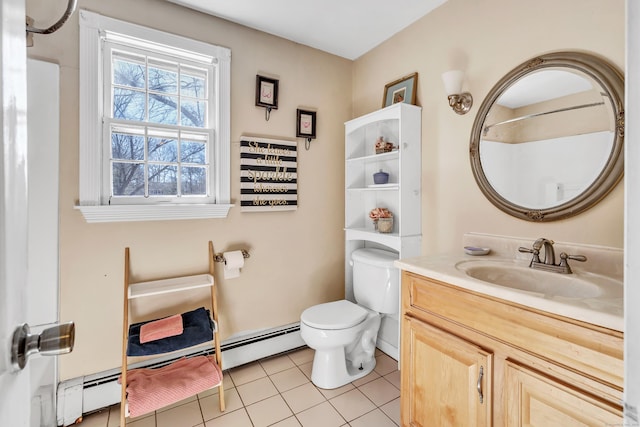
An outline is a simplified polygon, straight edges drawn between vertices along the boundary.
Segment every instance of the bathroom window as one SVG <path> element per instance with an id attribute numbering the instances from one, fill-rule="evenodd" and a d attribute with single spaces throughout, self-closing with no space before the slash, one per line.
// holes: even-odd
<path id="1" fill-rule="evenodd" d="M 230 53 L 227 49 L 117 20 L 82 10 L 80 17 L 80 203 L 77 207 L 89 222 L 226 217 L 230 207 L 229 136 L 229 91 Z"/>

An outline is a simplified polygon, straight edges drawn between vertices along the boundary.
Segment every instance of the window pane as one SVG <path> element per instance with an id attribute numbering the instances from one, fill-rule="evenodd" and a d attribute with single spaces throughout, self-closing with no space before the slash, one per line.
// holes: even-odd
<path id="1" fill-rule="evenodd" d="M 181 124 L 184 126 L 189 126 L 203 128 L 207 125 L 205 120 L 207 103 L 206 101 L 198 101 L 182 99 L 181 108 Z"/>
<path id="2" fill-rule="evenodd" d="M 122 59 L 116 59 L 114 56 L 113 65 L 113 84 L 137 88 L 145 88 L 145 69 L 144 58 L 140 58 L 140 62 L 127 61 Z"/>
<path id="3" fill-rule="evenodd" d="M 206 144 L 201 142 L 189 141 L 183 140 L 180 145 L 181 159 L 182 162 L 190 163 L 205 164 L 206 152 Z"/>
<path id="4" fill-rule="evenodd" d="M 180 95 L 185 96 L 202 99 L 207 97 L 206 90 L 206 82 L 207 72 L 204 70 L 195 69 L 184 67 L 182 69 L 180 87 Z"/>
<path id="5" fill-rule="evenodd" d="M 113 117 L 121 119 L 141 121 L 145 120 L 145 96 L 144 92 L 126 89 L 114 88 L 113 91 Z"/>
<path id="6" fill-rule="evenodd" d="M 177 196 L 177 167 L 172 165 L 149 165 L 149 196 L 161 196 L 165 195 L 170 196 Z"/>
<path id="7" fill-rule="evenodd" d="M 144 160 L 144 137 L 139 135 L 126 134 L 122 133 L 112 132 L 111 139 L 112 151 L 111 149 L 113 159 L 128 160 Z"/>
<path id="8" fill-rule="evenodd" d="M 171 125 L 177 125 L 177 96 L 168 96 L 149 93 L 149 122 Z"/>
<path id="9" fill-rule="evenodd" d="M 149 90 L 165 93 L 173 94 L 177 94 L 177 64 L 166 63 L 150 60 L 149 61 L 149 82 L 148 84 Z"/>
<path id="10" fill-rule="evenodd" d="M 144 166 L 140 163 L 128 163 L 112 162 L 112 171 L 113 181 L 112 194 L 115 196 L 144 196 Z"/>
<path id="11" fill-rule="evenodd" d="M 149 140 L 149 161 L 177 162 L 177 141 L 173 139 L 150 137 Z"/>
<path id="12" fill-rule="evenodd" d="M 181 167 L 181 191 L 183 195 L 206 195 L 207 168 L 201 167 Z"/>

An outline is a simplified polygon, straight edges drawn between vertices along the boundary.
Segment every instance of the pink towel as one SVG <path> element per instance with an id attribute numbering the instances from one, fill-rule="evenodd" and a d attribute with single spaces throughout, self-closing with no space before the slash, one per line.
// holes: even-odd
<path id="1" fill-rule="evenodd" d="M 202 356 L 198 356 L 191 358 L 182 358 L 172 364 L 156 369 L 145 368 L 128 371 L 127 376 L 127 397 L 130 416 L 135 417 L 151 412 L 221 384 L 222 380 L 222 372 L 212 357 Z"/>
<path id="2" fill-rule="evenodd" d="M 183 333 L 183 323 L 181 314 L 177 314 L 172 316 L 150 322 L 141 326 L 140 331 L 140 343 L 144 343 L 168 337 L 179 335 Z"/>

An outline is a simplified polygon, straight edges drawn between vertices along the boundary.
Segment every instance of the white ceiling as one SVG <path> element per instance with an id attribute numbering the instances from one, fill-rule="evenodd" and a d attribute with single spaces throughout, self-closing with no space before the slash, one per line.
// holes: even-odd
<path id="1" fill-rule="evenodd" d="M 305 45 L 349 59 L 354 60 L 380 44 L 442 4 L 448 0 L 270 0 L 167 0 L 175 3 Z"/>

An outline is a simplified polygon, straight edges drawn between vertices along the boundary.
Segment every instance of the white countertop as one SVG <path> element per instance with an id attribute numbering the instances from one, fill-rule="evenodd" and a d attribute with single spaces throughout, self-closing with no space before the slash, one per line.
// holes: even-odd
<path id="1" fill-rule="evenodd" d="M 506 258 L 498 255 L 473 256 L 459 253 L 416 257 L 395 261 L 395 266 L 401 269 L 460 287 L 475 292 L 498 298 L 554 314 L 574 319 L 618 331 L 624 331 L 623 298 L 623 285 L 620 277 L 613 278 L 615 285 L 603 288 L 603 293 L 597 297 L 589 298 L 571 298 L 559 296 L 548 296 L 538 293 L 518 290 L 493 284 L 470 277 L 456 268 L 456 264 L 465 261 L 474 261 L 479 260 L 515 263 L 519 266 L 528 267 L 528 260 Z M 576 277 L 585 277 L 592 274 L 585 271 L 579 265 L 571 264 Z M 555 275 L 562 276 L 566 279 L 567 275 L 551 272 L 543 272 L 549 275 L 549 280 L 554 280 Z"/>

